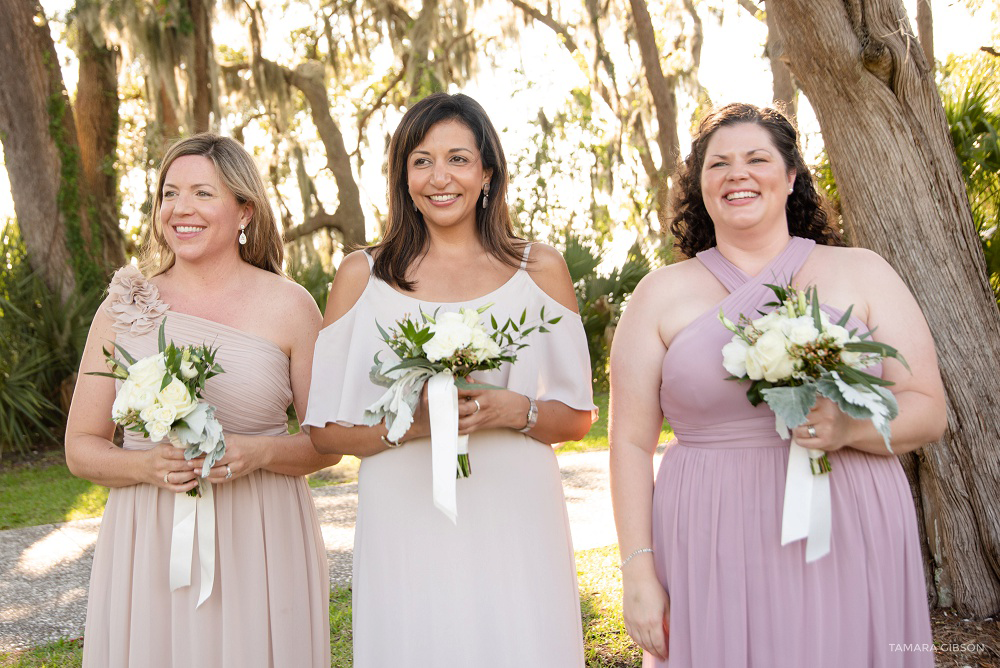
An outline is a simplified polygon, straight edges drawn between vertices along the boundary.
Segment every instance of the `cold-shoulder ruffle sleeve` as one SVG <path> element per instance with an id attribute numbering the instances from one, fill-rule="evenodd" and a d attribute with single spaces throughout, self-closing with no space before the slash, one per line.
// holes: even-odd
<path id="1" fill-rule="evenodd" d="M 390 328 L 405 313 L 391 313 L 387 301 L 397 298 L 389 287 L 379 292 L 379 282 L 372 278 L 356 304 L 341 319 L 321 330 L 315 346 L 308 406 L 303 424 L 320 427 L 330 423 L 349 425 L 363 425 L 364 410 L 382 395 L 385 389 L 372 383 L 368 378 L 377 352 L 384 361 L 394 355 L 383 342 L 375 325 L 376 321 L 384 328 Z M 503 387 L 539 400 L 557 400 L 577 410 L 593 410 L 591 369 L 587 342 L 580 316 L 551 299 L 525 274 L 517 292 L 517 308 L 509 308 L 511 317 L 519 316 L 522 308 L 526 307 L 530 318 L 544 305 L 547 318 L 562 315 L 558 323 L 548 326 L 549 333 L 536 331 L 529 335 L 526 348 L 521 349 L 514 364 L 506 364 L 499 370 L 472 375 L 479 381 Z M 507 319 L 500 303 L 491 309 L 499 322 Z M 457 310 L 458 305 L 444 307 L 448 310 Z M 415 302 L 410 308 L 411 315 L 416 309 Z"/>
<path id="2" fill-rule="evenodd" d="M 379 398 L 384 389 L 370 382 L 369 375 L 376 353 L 382 350 L 382 358 L 392 355 L 379 337 L 375 324 L 376 314 L 371 311 L 367 294 L 363 294 L 353 308 L 335 322 L 320 331 L 315 346 L 308 403 L 303 425 L 322 427 L 329 423 L 339 423 L 345 425 L 361 425 L 365 407 Z M 364 293 L 372 288 L 371 280 Z M 392 323 L 379 323 L 390 327 Z"/>
<path id="3" fill-rule="evenodd" d="M 117 333 L 143 334 L 156 328 L 162 315 L 166 312 L 168 306 L 160 300 L 158 291 L 136 267 L 128 265 L 118 270 L 112 278 L 109 287 L 108 302 L 105 308 L 106 312 L 113 320 L 112 328 Z"/>
<path id="4" fill-rule="evenodd" d="M 580 316 L 549 297 L 528 278 L 527 279 L 544 303 L 547 318 L 557 315 L 563 316 L 556 324 L 546 326 L 550 331 L 546 333 L 535 330 L 528 338 L 528 346 L 518 352 L 518 359 L 510 368 L 505 386 L 511 390 L 539 400 L 556 400 L 578 410 L 593 410 L 595 406 L 593 402 L 591 364 L 586 336 Z"/>

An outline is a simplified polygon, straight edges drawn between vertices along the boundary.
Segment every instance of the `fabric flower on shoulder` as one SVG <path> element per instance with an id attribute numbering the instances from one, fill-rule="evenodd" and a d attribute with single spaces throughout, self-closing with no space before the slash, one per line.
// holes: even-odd
<path id="1" fill-rule="evenodd" d="M 114 321 L 112 328 L 117 333 L 130 333 L 136 335 L 153 331 L 162 315 L 166 312 L 168 306 L 159 299 L 158 291 L 136 267 L 128 265 L 116 271 L 109 285 L 109 303 L 107 311 Z"/>

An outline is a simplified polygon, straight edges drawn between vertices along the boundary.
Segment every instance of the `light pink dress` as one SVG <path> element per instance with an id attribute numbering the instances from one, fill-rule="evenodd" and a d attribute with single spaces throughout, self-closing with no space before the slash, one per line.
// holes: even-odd
<path id="1" fill-rule="evenodd" d="M 717 320 L 720 307 L 733 322 L 742 314 L 752 318 L 775 296 L 764 284 L 788 283 L 816 246 L 812 240 L 796 238 L 755 277 L 749 277 L 714 248 L 697 255 L 731 294 L 676 335 L 663 361 L 661 406 L 678 439 L 663 455 L 655 486 L 653 525 L 656 570 L 671 599 L 669 661 L 655 665 L 676 668 L 930 668 L 934 659 L 916 520 L 910 489 L 896 457 L 871 455 L 847 448 L 831 453 L 832 553 L 810 564 L 804 562 L 804 540 L 781 547 L 780 532 L 788 443 L 777 436 L 773 414 L 765 403 L 753 408 L 745 396 L 747 385 L 727 380 L 720 351 L 733 335 Z M 853 318 L 848 327 L 865 329 L 864 324 Z M 842 314 L 826 308 L 836 319 Z"/>
<path id="2" fill-rule="evenodd" d="M 502 668 L 535 666 L 577 668 L 584 664 L 580 609 L 573 552 L 559 469 L 553 449 L 511 429 L 474 432 L 469 443 L 472 476 L 457 481 L 457 527 L 432 504 L 430 439 L 419 439 L 362 460 L 359 476 L 359 501 L 355 538 L 353 584 L 354 668 L 418 667 L 439 668 Z M 563 316 L 548 334 L 534 332 L 515 363 L 476 378 L 540 399 L 557 400 L 582 411 L 593 409 L 588 349 L 579 316 L 558 304 L 537 287 L 523 266 L 502 288 L 469 302 L 440 304 L 418 301 L 372 276 L 362 296 L 348 313 L 319 333 L 306 424 L 320 426 L 330 422 L 362 425 L 363 411 L 385 391 L 368 380 L 374 357 L 381 350 L 383 360 L 392 355 L 379 336 L 375 321 L 387 329 L 404 316 L 492 304 L 489 312 L 501 323 L 526 311 L 530 322 L 544 305 L 546 317 Z"/>
<path id="3" fill-rule="evenodd" d="M 215 583 L 210 599 L 196 609 L 200 583 L 197 549 L 191 585 L 171 593 L 168 585 L 174 494 L 153 485 L 141 484 L 111 489 L 94 555 L 87 614 L 83 666 L 94 668 L 329 668 L 329 589 L 327 560 L 316 512 L 305 479 L 259 470 L 214 487 L 217 537 Z M 121 268 L 111 282 L 108 312 L 115 320 L 116 341 L 138 359 L 156 352 L 159 323 L 166 316 L 166 337 L 175 343 L 218 346 L 217 360 L 226 372 L 208 380 L 202 397 L 217 408 L 216 414 L 227 433 L 280 435 L 286 433 L 286 408 L 291 402 L 288 357 L 273 342 L 199 317 L 173 312 L 159 300 L 157 291 L 135 268 Z M 126 430 L 125 449 L 147 449 L 152 445 L 140 435 Z"/>

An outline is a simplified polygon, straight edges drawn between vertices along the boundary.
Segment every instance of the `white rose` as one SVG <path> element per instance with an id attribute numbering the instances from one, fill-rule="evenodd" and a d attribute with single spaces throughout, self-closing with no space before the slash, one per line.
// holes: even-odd
<path id="1" fill-rule="evenodd" d="M 434 335 L 423 347 L 424 351 L 430 361 L 437 361 L 450 357 L 460 350 L 470 345 L 473 331 L 470 326 L 466 324 L 462 315 L 458 313 L 448 312 L 439 316 L 431 329 Z"/>
<path id="2" fill-rule="evenodd" d="M 148 388 L 137 388 L 133 387 L 133 391 L 129 400 L 129 405 L 137 411 L 141 411 L 156 403 L 156 392 L 158 386 L 154 389 Z"/>
<path id="3" fill-rule="evenodd" d="M 162 352 L 142 359 L 129 367 L 128 372 L 128 379 L 131 380 L 138 389 L 146 389 L 153 388 L 153 392 L 158 391 L 166 371 L 165 363 Z"/>
<path id="4" fill-rule="evenodd" d="M 843 363 L 851 367 L 858 369 L 864 368 L 868 365 L 862 363 L 862 353 L 841 350 L 840 357 Z"/>
<path id="5" fill-rule="evenodd" d="M 112 406 L 112 419 L 116 421 L 125 416 L 129 411 L 132 406 L 131 401 L 132 397 L 135 392 L 134 383 L 129 380 L 125 380 L 118 392 Z"/>
<path id="6" fill-rule="evenodd" d="M 480 328 L 472 329 L 471 345 L 475 353 L 476 362 L 480 362 L 500 356 L 500 346 Z"/>
<path id="7" fill-rule="evenodd" d="M 465 308 L 461 308 L 460 313 L 463 323 L 470 328 L 477 328 L 480 323 L 480 313 L 475 309 Z"/>
<path id="8" fill-rule="evenodd" d="M 140 411 L 139 416 L 142 421 L 148 424 L 161 422 L 170 425 L 174 422 L 177 417 L 176 411 L 172 406 L 156 403 Z"/>
<path id="9" fill-rule="evenodd" d="M 777 329 L 770 329 L 762 335 L 748 351 L 746 358 L 746 369 L 748 377 L 754 380 L 764 379 L 770 382 L 775 382 L 791 378 L 794 371 L 794 361 L 787 352 L 788 342 L 783 333 Z"/>
<path id="10" fill-rule="evenodd" d="M 157 394 L 157 401 L 164 406 L 169 406 L 173 408 L 177 417 L 184 417 L 194 409 L 197 404 L 197 399 L 192 394 L 186 385 L 177 378 L 173 378 L 167 386 Z"/>
<path id="11" fill-rule="evenodd" d="M 179 367 L 180 374 L 184 379 L 189 380 L 195 378 L 198 374 L 198 372 L 191 361 L 187 360 L 182 360 Z"/>
<path id="12" fill-rule="evenodd" d="M 170 429 L 170 423 L 154 421 L 146 424 L 146 428 L 149 433 L 151 442 L 160 442 L 165 438 Z"/>
<path id="13" fill-rule="evenodd" d="M 752 326 L 762 332 L 768 331 L 768 330 L 781 324 L 779 316 L 776 312 L 773 311 L 757 319 L 752 321 Z"/>
<path id="14" fill-rule="evenodd" d="M 724 346 L 722 350 L 724 368 L 734 377 L 741 378 L 747 375 L 747 368 L 746 364 L 749 345 L 742 338 L 734 337 L 731 341 Z"/>
<path id="15" fill-rule="evenodd" d="M 829 324 L 825 329 L 825 333 L 835 342 L 839 345 L 843 345 L 846 342 L 851 339 L 849 332 L 844 327 L 834 324 Z"/>
<path id="16" fill-rule="evenodd" d="M 812 316 L 801 316 L 793 319 L 784 321 L 782 329 L 789 341 L 794 344 L 803 345 L 813 342 L 818 338 L 820 333 L 816 328 Z"/>

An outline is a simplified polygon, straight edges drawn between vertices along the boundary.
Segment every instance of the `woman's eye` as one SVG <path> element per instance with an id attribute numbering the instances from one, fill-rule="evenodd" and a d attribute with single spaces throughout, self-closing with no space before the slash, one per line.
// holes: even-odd
<path id="1" fill-rule="evenodd" d="M 464 164 L 468 163 L 468 159 L 466 157 L 462 156 L 453 156 L 451 160 L 453 163 L 458 164 Z"/>
<path id="2" fill-rule="evenodd" d="M 418 158 L 413 161 L 413 166 L 415 167 L 419 167 L 424 166 L 430 162 L 425 158 Z"/>
<path id="3" fill-rule="evenodd" d="M 196 194 L 201 197 L 210 197 L 211 193 L 201 190 L 203 191 L 198 191 Z"/>
<path id="4" fill-rule="evenodd" d="M 173 197 L 176 193 L 175 191 L 169 190 L 163 192 L 163 198 L 166 199 Z"/>

